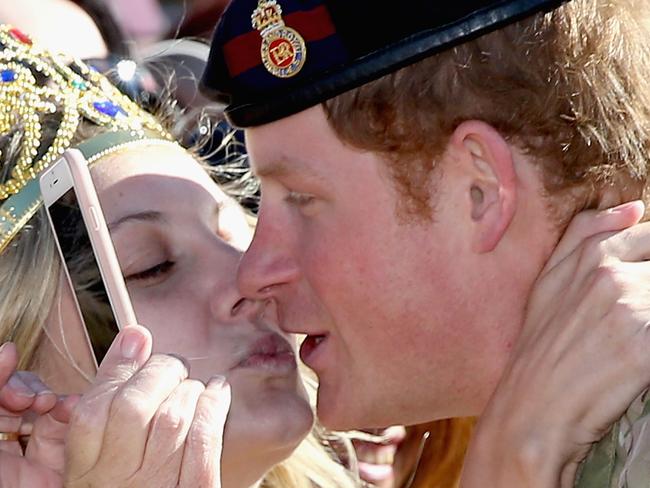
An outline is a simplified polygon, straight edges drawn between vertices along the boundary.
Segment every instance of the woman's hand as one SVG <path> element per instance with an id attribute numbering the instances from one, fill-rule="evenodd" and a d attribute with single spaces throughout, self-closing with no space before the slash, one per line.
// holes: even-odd
<path id="1" fill-rule="evenodd" d="M 466 460 L 462 486 L 537 487 L 573 486 L 577 466 L 584 456 L 650 383 L 650 263 L 642 262 L 650 256 L 650 224 L 640 224 L 617 233 L 612 232 L 634 225 L 643 215 L 643 204 L 637 202 L 603 212 L 586 212 L 576 217 L 541 274 L 530 299 L 525 323 L 505 372 L 479 423 Z"/>
<path id="2" fill-rule="evenodd" d="M 4 488 L 21 488 L 32 487 L 57 488 L 62 486 L 64 438 L 71 411 L 77 398 L 71 397 L 58 399 L 35 375 L 27 372 L 16 372 L 18 357 L 14 344 L 6 343 L 0 349 L 0 431 L 6 435 L 30 435 L 24 455 L 23 449 L 17 439 L 0 440 L 0 485 Z M 31 414 L 32 418 L 30 422 L 25 422 L 25 416 Z"/>
<path id="3" fill-rule="evenodd" d="M 99 369 L 97 377 L 92 387 L 82 398 L 73 413 L 66 444 L 65 486 L 69 488 L 131 487 L 138 488 L 193 487 L 220 488 L 220 467 L 223 431 L 230 404 L 230 390 L 223 378 L 216 377 L 206 385 L 198 381 L 188 379 L 188 368 L 182 360 L 174 356 L 158 354 L 151 356 L 151 337 L 146 329 L 136 326 L 123 329 L 117 337 Z"/>

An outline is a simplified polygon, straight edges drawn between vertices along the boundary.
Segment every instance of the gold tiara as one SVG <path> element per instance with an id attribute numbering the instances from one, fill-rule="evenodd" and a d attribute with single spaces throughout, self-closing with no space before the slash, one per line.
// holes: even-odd
<path id="1" fill-rule="evenodd" d="M 129 142 L 153 139 L 172 141 L 172 137 L 153 116 L 145 111 L 120 91 L 105 77 L 79 60 L 70 60 L 63 55 L 51 53 L 35 44 L 29 36 L 8 25 L 0 25 L 0 139 L 20 129 L 21 135 L 16 164 L 10 172 L 3 171 L 4 180 L 0 180 L 0 253 L 39 208 L 42 201 L 38 186 L 38 178 L 45 169 L 60 158 L 64 151 L 70 147 L 81 122 L 85 120 L 106 129 L 103 133 L 115 133 L 115 147 L 122 147 Z M 47 121 L 48 125 L 55 121 L 54 138 L 44 138 L 43 124 Z M 102 143 L 102 153 L 109 151 L 113 146 L 109 143 Z M 2 160 L 7 156 L 0 153 L 0 169 L 8 163 Z"/>

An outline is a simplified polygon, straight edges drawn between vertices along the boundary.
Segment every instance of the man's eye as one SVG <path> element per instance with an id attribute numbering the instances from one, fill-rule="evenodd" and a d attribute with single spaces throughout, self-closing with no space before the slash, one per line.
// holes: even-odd
<path id="1" fill-rule="evenodd" d="M 289 192 L 285 199 L 287 203 L 301 207 L 313 203 L 315 199 L 312 195 L 308 194 L 293 192 Z"/>
<path id="2" fill-rule="evenodd" d="M 164 261 L 143 271 L 131 274 L 125 277 L 126 282 L 155 280 L 153 279 L 159 278 L 167 274 L 171 270 L 175 263 L 171 261 Z"/>

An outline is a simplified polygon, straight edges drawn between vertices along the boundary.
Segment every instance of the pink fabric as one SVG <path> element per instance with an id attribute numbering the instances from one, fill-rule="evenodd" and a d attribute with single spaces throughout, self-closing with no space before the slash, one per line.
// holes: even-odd
<path id="1" fill-rule="evenodd" d="M 111 9 L 117 20 L 127 34 L 135 40 L 145 40 L 158 39 L 168 28 L 166 19 L 157 0 L 110 0 L 106 3 Z"/>

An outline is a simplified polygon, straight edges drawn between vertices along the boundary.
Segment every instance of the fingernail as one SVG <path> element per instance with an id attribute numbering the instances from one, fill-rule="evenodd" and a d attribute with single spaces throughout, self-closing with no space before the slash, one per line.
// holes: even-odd
<path id="1" fill-rule="evenodd" d="M 216 375 L 209 379 L 208 386 L 212 386 L 218 388 L 223 388 L 223 387 L 226 383 L 226 379 L 224 376 L 220 375 Z"/>
<path id="2" fill-rule="evenodd" d="M 643 204 L 641 201 L 637 200 L 629 202 L 619 205 L 608 210 L 608 213 L 618 213 L 627 211 L 633 207 L 637 207 Z"/>
<path id="3" fill-rule="evenodd" d="M 9 385 L 14 391 L 19 396 L 31 398 L 35 396 L 35 394 L 21 379 L 16 376 L 11 376 L 8 382 Z"/>
<path id="4" fill-rule="evenodd" d="M 126 359 L 135 359 L 139 354 L 143 348 L 145 343 L 144 338 L 138 330 L 125 330 L 123 331 L 123 335 L 120 346 L 122 357 Z"/>
<path id="5" fill-rule="evenodd" d="M 176 359 L 180 361 L 188 372 L 190 371 L 190 364 L 187 359 L 180 355 L 173 353 L 168 353 L 167 355 Z"/>
<path id="6" fill-rule="evenodd" d="M 13 342 L 9 341 L 10 342 L 6 342 L 1 345 L 0 346 L 0 354 L 7 353 L 8 350 L 13 349 L 15 350 L 16 348 L 15 344 Z"/>

